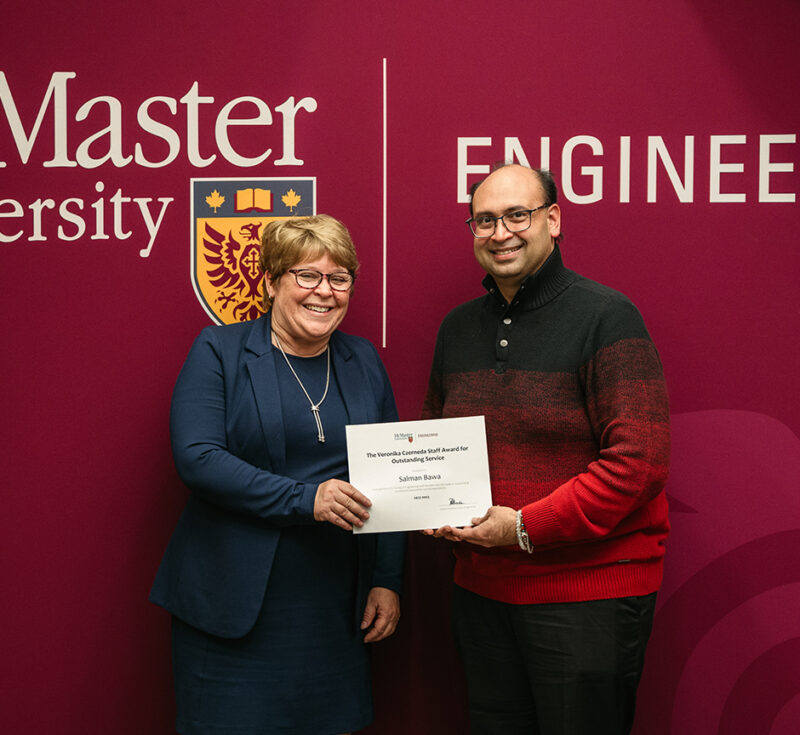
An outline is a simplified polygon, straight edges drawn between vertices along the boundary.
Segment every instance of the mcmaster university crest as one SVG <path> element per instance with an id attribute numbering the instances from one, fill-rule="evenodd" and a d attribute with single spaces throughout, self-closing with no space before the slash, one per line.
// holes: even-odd
<path id="1" fill-rule="evenodd" d="M 263 313 L 263 278 L 259 268 L 260 240 L 263 227 L 271 220 L 316 214 L 315 177 L 244 179 L 191 179 L 191 210 L 192 232 L 191 269 L 193 286 L 200 303 L 212 319 L 219 324 L 227 324 L 255 319 Z"/>

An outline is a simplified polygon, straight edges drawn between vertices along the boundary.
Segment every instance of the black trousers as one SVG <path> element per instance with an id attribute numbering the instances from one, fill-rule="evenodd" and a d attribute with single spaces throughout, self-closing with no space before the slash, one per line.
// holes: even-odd
<path id="1" fill-rule="evenodd" d="M 652 626 L 656 595 L 573 603 L 514 605 L 490 600 L 455 586 L 453 598 L 454 632 L 467 677 L 472 735 L 625 735 L 632 729 L 635 708 L 636 692 L 643 668 L 645 650 Z"/>

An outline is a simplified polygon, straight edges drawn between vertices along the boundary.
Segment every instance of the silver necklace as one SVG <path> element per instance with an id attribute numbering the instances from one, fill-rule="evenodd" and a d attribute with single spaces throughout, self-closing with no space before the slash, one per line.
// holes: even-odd
<path id="1" fill-rule="evenodd" d="M 325 391 L 318 403 L 314 404 L 305 387 L 290 362 L 276 334 L 273 332 L 274 339 L 288 366 L 309 402 L 311 410 L 317 426 L 318 434 L 318 442 L 325 443 L 325 437 L 319 413 L 320 406 L 326 398 L 329 386 L 330 372 L 330 349 L 329 344 L 326 349 L 327 353 L 327 370 Z"/>

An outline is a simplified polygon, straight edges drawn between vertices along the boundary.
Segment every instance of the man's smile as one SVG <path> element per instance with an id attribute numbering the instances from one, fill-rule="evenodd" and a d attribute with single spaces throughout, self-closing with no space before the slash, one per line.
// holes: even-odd
<path id="1" fill-rule="evenodd" d="M 511 247 L 495 248 L 489 248 L 489 252 L 493 254 L 491 255 L 502 257 L 516 252 L 522 248 L 524 243 L 519 244 Z"/>

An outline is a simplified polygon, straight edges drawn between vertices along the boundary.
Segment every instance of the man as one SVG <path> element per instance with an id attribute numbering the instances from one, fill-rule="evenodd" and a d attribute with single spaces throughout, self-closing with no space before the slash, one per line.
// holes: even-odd
<path id="1" fill-rule="evenodd" d="M 452 310 L 440 327 L 423 417 L 428 418 L 485 415 L 494 506 L 467 528 L 444 527 L 426 532 L 456 541 L 453 629 L 466 672 L 473 734 L 593 735 L 627 733 L 632 726 L 636 694 L 662 572 L 665 539 L 669 530 L 665 492 L 669 450 L 668 403 L 659 357 L 637 310 L 625 296 L 564 268 L 560 254 L 561 214 L 550 172 L 506 164 L 473 187 L 470 219 L 476 260 L 488 272 L 483 282 L 488 294 Z"/>

